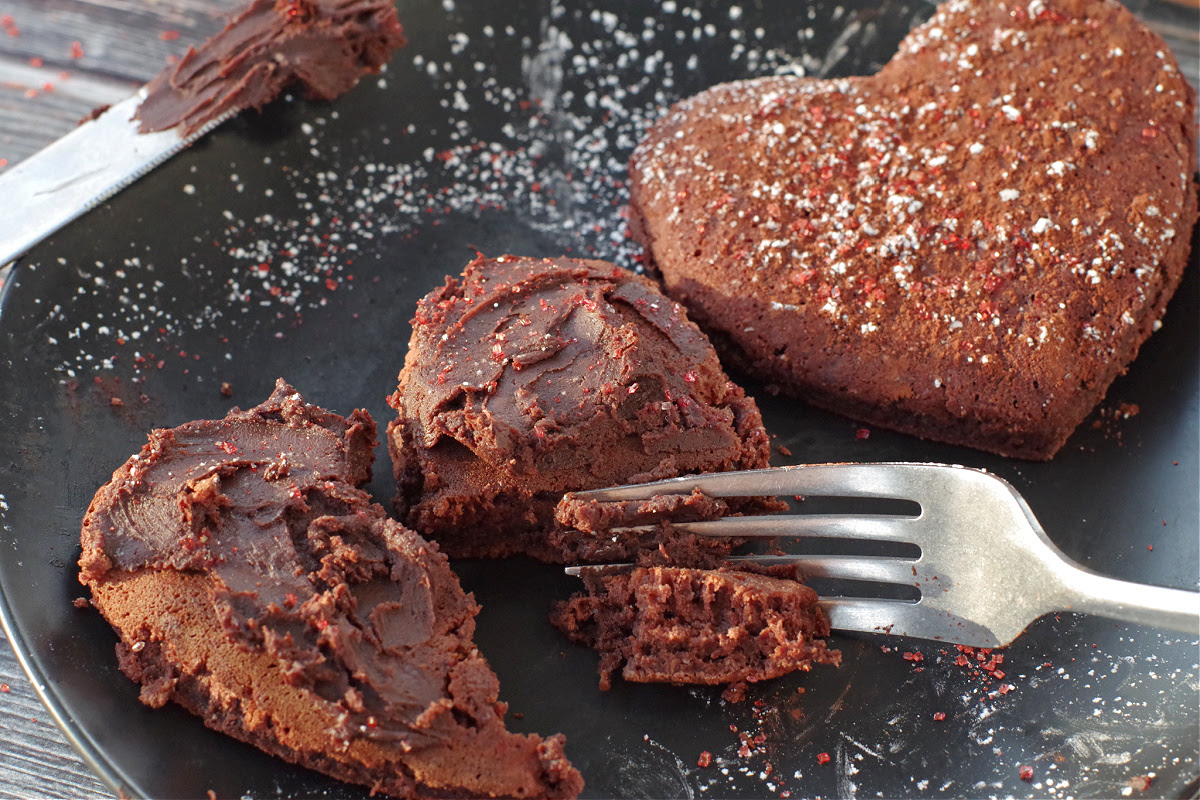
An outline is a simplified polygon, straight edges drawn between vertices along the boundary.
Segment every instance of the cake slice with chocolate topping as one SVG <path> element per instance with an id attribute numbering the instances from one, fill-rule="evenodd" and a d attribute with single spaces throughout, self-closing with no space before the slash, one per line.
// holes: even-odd
<path id="1" fill-rule="evenodd" d="M 769 443 L 756 403 L 727 378 L 710 343 L 677 303 L 663 296 L 650 281 L 606 262 L 564 258 L 540 259 L 508 256 L 471 261 L 460 280 L 452 278 L 418 303 L 406 362 L 390 402 L 398 417 L 388 427 L 388 443 L 399 488 L 396 507 L 409 526 L 437 540 L 451 557 L 497 557 L 523 553 L 547 561 L 587 560 L 587 546 L 555 523 L 554 508 L 566 492 L 673 477 L 682 474 L 764 467 L 769 463 Z M 710 541 L 708 546 L 728 549 L 728 543 Z M 628 558 L 628 549 L 605 556 Z"/>
<path id="2" fill-rule="evenodd" d="M 118 469 L 96 495 L 83 521 L 80 580 L 92 591 L 92 601 L 121 637 L 116 649 L 121 669 L 142 686 L 141 701 L 156 707 L 172 700 L 204 719 L 205 724 L 292 762 L 397 797 L 575 797 L 583 780 L 563 754 L 563 738 L 510 734 L 504 724 L 496 677 L 472 641 L 478 605 L 462 588 L 437 547 L 395 522 L 359 488 L 370 478 L 376 428 L 368 414 L 357 410 L 348 419 L 309 404 L 281 380 L 269 400 L 250 410 L 153 432 L 147 445 Z"/>

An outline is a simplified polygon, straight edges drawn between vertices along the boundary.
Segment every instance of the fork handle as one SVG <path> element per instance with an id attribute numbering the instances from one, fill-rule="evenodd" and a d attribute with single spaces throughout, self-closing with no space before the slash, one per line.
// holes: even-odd
<path id="1" fill-rule="evenodd" d="M 1186 591 L 1124 581 L 1106 577 L 1077 567 L 1064 581 L 1075 594 L 1061 610 L 1082 613 L 1094 614 L 1118 620 L 1174 630 L 1194 636 L 1200 635 L 1200 593 Z"/>

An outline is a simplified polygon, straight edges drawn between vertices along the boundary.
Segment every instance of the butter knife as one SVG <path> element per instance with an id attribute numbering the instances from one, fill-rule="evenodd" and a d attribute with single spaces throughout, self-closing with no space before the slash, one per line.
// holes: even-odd
<path id="1" fill-rule="evenodd" d="M 142 134 L 133 116 L 146 95 L 144 86 L 140 91 L 102 113 L 0 175 L 0 197 L 9 199 L 0 206 L 0 267 L 9 263 L 58 229 L 111 197 L 198 139 L 237 112 L 231 112 L 208 123 L 188 136 L 181 135 L 180 128 Z"/>

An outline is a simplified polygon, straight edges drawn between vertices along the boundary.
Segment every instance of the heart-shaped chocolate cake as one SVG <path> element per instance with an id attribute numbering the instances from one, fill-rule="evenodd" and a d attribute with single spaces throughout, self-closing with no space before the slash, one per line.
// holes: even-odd
<path id="1" fill-rule="evenodd" d="M 775 77 L 720 85 L 675 106 L 638 147 L 631 161 L 631 225 L 666 286 L 734 362 L 788 393 L 829 409 L 888 428 L 1013 456 L 1051 458 L 1132 359 L 1158 323 L 1187 263 L 1191 230 L 1197 218 L 1195 96 L 1166 45 L 1117 3 L 1106 0 L 1034 0 L 1024 3 L 953 0 L 905 39 L 897 55 L 875 76 L 836 80 Z"/>

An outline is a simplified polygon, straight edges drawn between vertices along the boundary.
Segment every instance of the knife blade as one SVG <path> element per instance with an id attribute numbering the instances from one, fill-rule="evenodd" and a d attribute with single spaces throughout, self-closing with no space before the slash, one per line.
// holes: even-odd
<path id="1" fill-rule="evenodd" d="M 178 128 L 142 134 L 132 116 L 147 95 L 144 87 L 134 95 L 110 108 L 0 175 L 0 196 L 9 199 L 0 212 L 0 267 L 9 263 L 58 229 L 111 197 L 237 113 L 231 112 L 213 120 L 188 136 L 181 135 Z"/>

